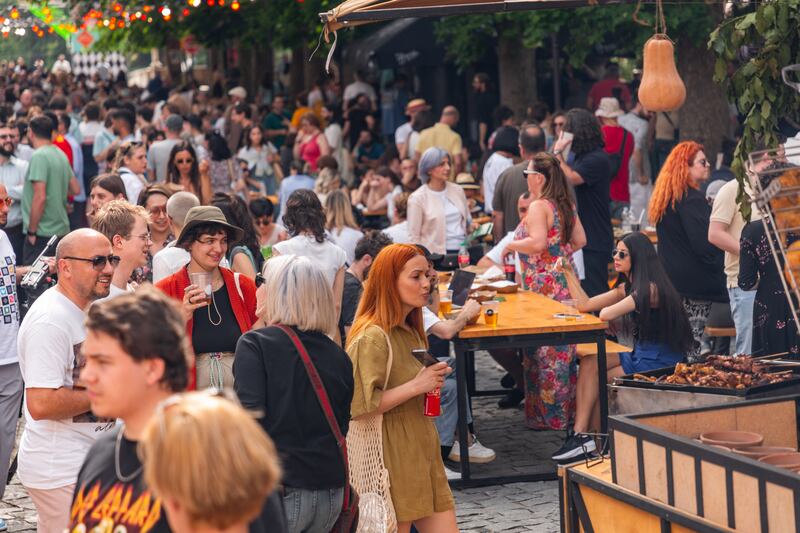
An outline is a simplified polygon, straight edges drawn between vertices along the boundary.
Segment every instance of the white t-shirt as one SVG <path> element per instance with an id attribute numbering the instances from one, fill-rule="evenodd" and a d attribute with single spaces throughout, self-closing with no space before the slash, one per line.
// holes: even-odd
<path id="1" fill-rule="evenodd" d="M 17 345 L 17 336 L 19 325 L 19 306 L 16 288 L 16 274 L 15 270 L 16 258 L 9 239 L 5 232 L 0 229 L 0 366 L 18 362 Z"/>
<path id="2" fill-rule="evenodd" d="M 352 264 L 354 261 L 355 250 L 357 242 L 363 237 L 363 233 L 355 229 L 347 227 L 345 227 L 338 231 L 337 230 L 329 231 L 328 234 L 333 243 L 342 248 L 346 254 L 348 264 Z"/>
<path id="3" fill-rule="evenodd" d="M 409 243 L 410 239 L 408 231 L 408 221 L 403 221 L 403 222 L 393 225 L 383 230 L 383 232 L 391 238 L 394 243 L 398 244 Z"/>
<path id="4" fill-rule="evenodd" d="M 332 288 L 337 272 L 346 265 L 347 255 L 341 247 L 329 241 L 325 241 L 322 243 L 317 242 L 314 237 L 303 235 L 299 235 L 287 240 L 273 245 L 273 249 L 282 255 L 294 255 L 308 257 L 321 268 Z"/>
<path id="5" fill-rule="evenodd" d="M 426 306 L 422 308 L 423 320 L 423 326 L 426 334 L 431 334 L 431 328 L 442 320 L 432 311 Z"/>
<path id="6" fill-rule="evenodd" d="M 84 325 L 85 313 L 54 286 L 44 292 L 31 307 L 20 327 L 18 336 L 20 369 L 26 388 L 73 388 L 85 361 L 81 348 L 86 336 Z M 24 486 L 36 489 L 54 489 L 75 483 L 78 472 L 89 448 L 97 438 L 114 426 L 114 420 L 99 420 L 89 412 L 71 418 L 59 420 L 34 420 L 25 404 L 26 422 L 19 448 L 19 476 Z"/>
<path id="7" fill-rule="evenodd" d="M 455 204 L 447 197 L 446 190 L 442 191 L 433 191 L 442 201 L 444 208 L 446 228 L 446 242 L 445 246 L 446 250 L 458 250 L 466 237 L 465 228 L 462 222 L 462 217 L 461 213 Z"/>
<path id="8" fill-rule="evenodd" d="M 145 188 L 145 184 L 141 178 L 125 167 L 121 167 L 119 170 L 119 175 L 125 186 L 126 195 L 129 203 L 137 204 L 140 193 Z"/>
<path id="9" fill-rule="evenodd" d="M 406 143 L 410 134 L 412 133 L 412 126 L 410 121 L 399 126 L 395 131 L 394 137 L 396 145 Z M 413 153 L 409 152 L 409 153 L 413 158 Z"/>
<path id="10" fill-rule="evenodd" d="M 498 152 L 494 152 L 488 159 L 484 167 L 482 176 L 483 182 L 484 201 L 485 211 L 487 214 L 492 212 L 492 205 L 495 188 L 500 176 L 504 170 L 513 166 L 513 159 L 502 155 Z"/>
<path id="11" fill-rule="evenodd" d="M 409 137 L 407 151 L 408 157 L 415 157 L 416 150 L 420 137 L 420 132 L 412 131 Z"/>
<path id="12" fill-rule="evenodd" d="M 189 252 L 180 247 L 174 246 L 168 246 L 156 253 L 153 257 L 153 284 L 173 274 L 189 263 L 191 258 Z"/>

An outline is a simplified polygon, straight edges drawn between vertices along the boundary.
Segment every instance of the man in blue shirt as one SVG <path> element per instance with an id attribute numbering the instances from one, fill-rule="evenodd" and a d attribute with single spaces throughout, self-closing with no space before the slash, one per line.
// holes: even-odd
<path id="1" fill-rule="evenodd" d="M 282 220 L 283 216 L 286 211 L 286 204 L 290 195 L 295 191 L 301 189 L 309 189 L 313 191 L 316 179 L 303 173 L 304 162 L 294 160 L 290 166 L 290 175 L 281 181 L 278 194 L 279 198 L 279 217 L 278 222 L 282 224 Z"/>

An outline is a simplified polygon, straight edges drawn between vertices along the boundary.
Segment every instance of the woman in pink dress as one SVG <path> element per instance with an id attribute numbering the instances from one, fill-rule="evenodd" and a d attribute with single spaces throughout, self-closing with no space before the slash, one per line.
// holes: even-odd
<path id="1" fill-rule="evenodd" d="M 572 253 L 585 245 L 586 239 L 583 227 L 577 215 L 573 195 L 559 164 L 553 156 L 543 153 L 536 155 L 525 170 L 529 191 L 535 200 L 531 203 L 526 217 L 516 230 L 515 238 L 505 250 L 520 253 L 524 268 L 523 282 L 526 288 L 559 301 L 571 298 L 563 271 L 557 266 L 564 260 L 572 262 Z M 577 365 L 574 345 L 544 346 L 526 355 L 524 362 L 526 399 L 525 397 L 526 424 L 533 429 L 567 429 L 574 415 Z"/>
<path id="2" fill-rule="evenodd" d="M 295 159 L 300 159 L 308 164 L 311 172 L 317 172 L 318 168 L 318 161 L 321 156 L 330 154 L 330 148 L 324 134 L 321 129 L 321 124 L 318 117 L 314 114 L 309 112 L 302 116 L 300 123 L 300 129 L 297 139 L 293 148 L 293 154 Z"/>

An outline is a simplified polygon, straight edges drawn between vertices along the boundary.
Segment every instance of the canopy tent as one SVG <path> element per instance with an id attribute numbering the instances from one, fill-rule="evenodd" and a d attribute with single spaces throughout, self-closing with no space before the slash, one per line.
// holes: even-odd
<path id="1" fill-rule="evenodd" d="M 407 18 L 394 21 L 380 28 L 373 33 L 348 45 L 344 50 L 343 61 L 357 69 L 369 69 L 370 64 L 382 69 L 406 67 L 432 66 L 440 64 L 442 58 L 445 54 L 444 47 L 434 39 L 434 23 L 432 19 Z"/>
<path id="2" fill-rule="evenodd" d="M 540 9 L 565 8 L 573 8 L 596 5 L 631 3 L 636 0 L 346 0 L 330 11 L 320 14 L 326 33 L 346 27 L 378 21 L 409 17 L 434 17 L 452 15 L 497 12 L 507 12 Z"/>

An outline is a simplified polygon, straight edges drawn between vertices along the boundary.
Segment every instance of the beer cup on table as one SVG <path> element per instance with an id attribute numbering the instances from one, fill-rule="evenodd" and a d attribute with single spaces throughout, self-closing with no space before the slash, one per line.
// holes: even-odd
<path id="1" fill-rule="evenodd" d="M 487 326 L 491 326 L 493 327 L 497 326 L 498 320 L 499 303 L 501 303 L 497 301 L 493 300 L 484 302 L 481 305 L 484 318 L 484 322 Z"/>

